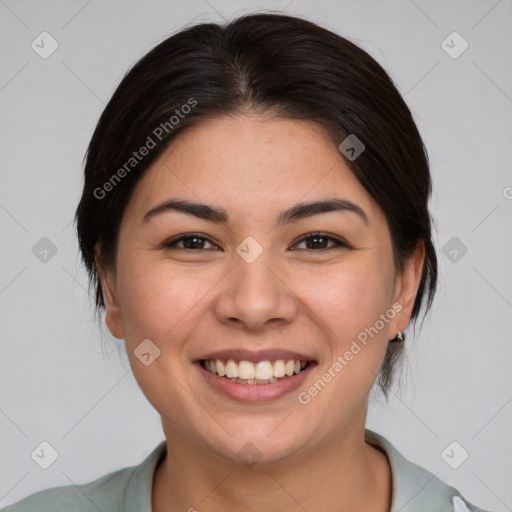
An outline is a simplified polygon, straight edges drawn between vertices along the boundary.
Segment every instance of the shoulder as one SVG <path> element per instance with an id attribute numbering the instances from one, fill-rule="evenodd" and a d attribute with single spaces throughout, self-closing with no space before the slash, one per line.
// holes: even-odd
<path id="1" fill-rule="evenodd" d="M 122 468 L 85 484 L 60 486 L 39 491 L 28 496 L 19 501 L 0 510 L 0 512 L 97 512 L 101 510 L 112 512 L 125 512 L 143 510 L 150 510 L 152 481 L 155 468 L 159 460 L 164 456 L 166 449 L 166 444 L 163 440 L 140 465 Z"/>
<path id="2" fill-rule="evenodd" d="M 55 487 L 36 492 L 5 508 L 1 512 L 53 512 L 64 510 L 71 512 L 83 512 L 118 509 L 135 468 L 132 467 L 113 472 L 88 483 L 79 485 L 70 485 Z"/>
<path id="3" fill-rule="evenodd" d="M 448 485 L 424 468 L 409 461 L 384 437 L 366 428 L 365 435 L 366 441 L 382 449 L 386 454 L 390 463 L 392 474 L 393 483 L 391 512 L 490 512 L 474 505 L 464 498 L 458 490 Z"/>

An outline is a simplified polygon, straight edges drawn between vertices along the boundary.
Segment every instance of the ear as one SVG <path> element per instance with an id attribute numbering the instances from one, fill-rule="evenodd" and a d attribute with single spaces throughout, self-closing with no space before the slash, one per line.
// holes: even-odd
<path id="1" fill-rule="evenodd" d="M 122 326 L 121 312 L 117 298 L 115 273 L 112 269 L 108 269 L 103 266 L 100 256 L 101 249 L 98 243 L 95 247 L 95 258 L 96 266 L 100 282 L 106 309 L 105 317 L 105 321 L 112 335 L 119 339 L 124 339 L 124 330 Z"/>
<path id="2" fill-rule="evenodd" d="M 425 256 L 425 248 L 423 240 L 419 240 L 412 254 L 405 262 L 403 271 L 397 275 L 395 286 L 395 290 L 393 304 L 397 303 L 401 305 L 401 309 L 390 324 L 390 333 L 393 338 L 399 330 L 403 332 L 409 324 L 417 293 L 422 274 L 423 267 Z"/>

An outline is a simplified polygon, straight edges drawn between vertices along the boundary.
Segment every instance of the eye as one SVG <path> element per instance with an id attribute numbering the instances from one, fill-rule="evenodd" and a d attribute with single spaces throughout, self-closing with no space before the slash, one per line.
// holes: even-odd
<path id="1" fill-rule="evenodd" d="M 330 250 L 340 247 L 350 248 L 349 244 L 344 241 L 331 236 L 325 233 L 316 232 L 308 235 L 302 238 L 296 245 L 306 242 L 306 250 L 312 250 L 315 252 L 322 252 Z M 326 247 L 329 241 L 334 242 L 334 246 Z"/>
<path id="2" fill-rule="evenodd" d="M 180 236 L 176 238 L 166 241 L 163 245 L 164 248 L 169 249 L 178 248 L 176 249 L 192 250 L 192 251 L 204 249 L 205 242 L 211 244 L 214 248 L 215 251 L 217 248 L 210 240 L 200 234 L 196 233 L 192 233 Z M 179 246 L 180 242 L 183 242 L 183 246 Z"/>
<path id="3" fill-rule="evenodd" d="M 206 237 L 198 233 L 189 233 L 167 241 L 163 244 L 163 248 L 168 249 L 181 249 L 191 251 L 212 250 L 218 250 L 218 247 Z M 306 243 L 306 250 L 317 252 L 322 252 L 331 250 L 340 247 L 350 248 L 350 245 L 344 241 L 336 238 L 325 233 L 317 232 L 309 234 L 301 239 L 294 247 L 296 247 L 302 243 Z M 204 244 L 210 244 L 213 248 L 208 249 Z M 334 244 L 328 247 L 329 242 Z"/>

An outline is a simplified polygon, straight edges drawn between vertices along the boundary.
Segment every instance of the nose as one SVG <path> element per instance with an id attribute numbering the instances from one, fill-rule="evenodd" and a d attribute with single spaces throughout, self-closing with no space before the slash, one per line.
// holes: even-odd
<path id="1" fill-rule="evenodd" d="M 248 262 L 237 254 L 234 258 L 234 264 L 229 273 L 222 282 L 222 287 L 215 302 L 214 309 L 217 319 L 222 323 L 239 326 L 251 331 L 256 331 L 264 329 L 268 326 L 276 326 L 292 323 L 298 312 L 299 301 L 291 286 L 290 280 L 279 264 L 272 259 L 271 250 L 267 248 L 254 261 Z"/>

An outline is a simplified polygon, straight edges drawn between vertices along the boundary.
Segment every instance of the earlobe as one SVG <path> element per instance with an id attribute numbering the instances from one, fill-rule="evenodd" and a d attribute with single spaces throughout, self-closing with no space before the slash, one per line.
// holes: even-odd
<path id="1" fill-rule="evenodd" d="M 425 255 L 425 248 L 423 240 L 419 240 L 413 252 L 405 263 L 403 271 L 397 278 L 395 293 L 394 303 L 399 303 L 401 306 L 400 314 L 395 317 L 395 321 L 396 325 L 394 325 L 392 335 L 396 334 L 396 331 L 404 331 L 408 325 L 410 320 L 422 274 Z"/>
<path id="2" fill-rule="evenodd" d="M 122 340 L 124 337 L 124 330 L 123 330 L 119 304 L 117 298 L 115 283 L 115 279 L 112 270 L 105 268 L 101 262 L 99 246 L 95 246 L 95 258 L 96 266 L 105 304 L 105 322 L 111 333 L 115 337 Z"/>

